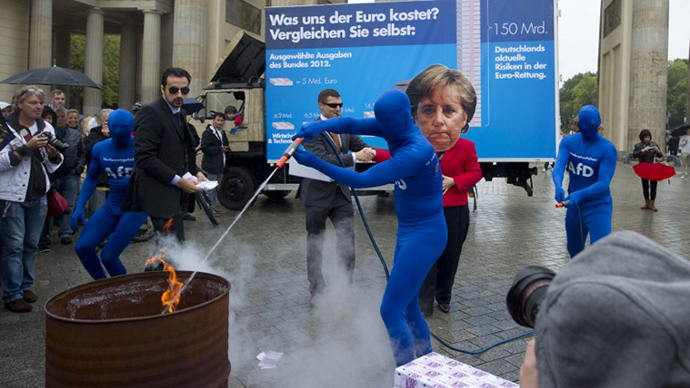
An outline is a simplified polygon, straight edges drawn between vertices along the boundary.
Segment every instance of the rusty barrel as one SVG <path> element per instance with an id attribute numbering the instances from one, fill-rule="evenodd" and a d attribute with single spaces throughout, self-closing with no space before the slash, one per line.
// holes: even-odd
<path id="1" fill-rule="evenodd" d="M 190 387 L 207 388 L 226 387 L 230 369 L 228 357 L 228 301 L 230 285 L 225 278 L 205 273 L 197 273 L 182 295 L 177 311 L 161 315 L 162 309 L 161 296 L 167 287 L 168 274 L 163 272 L 147 272 L 115 277 L 85 284 L 58 294 L 46 303 L 46 387 L 141 387 L 145 388 L 164 387 Z M 184 282 L 190 277 L 191 271 L 178 271 L 178 278 Z"/>

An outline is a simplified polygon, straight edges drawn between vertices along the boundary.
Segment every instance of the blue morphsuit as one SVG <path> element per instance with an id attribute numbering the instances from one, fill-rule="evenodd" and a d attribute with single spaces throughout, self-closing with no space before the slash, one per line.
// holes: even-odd
<path id="1" fill-rule="evenodd" d="M 293 155 L 299 163 L 316 169 L 337 181 L 354 188 L 372 187 L 395 182 L 395 207 L 398 218 L 398 229 L 393 268 L 383 297 L 380 312 L 388 332 L 397 366 L 401 365 L 432 351 L 429 330 L 418 305 L 418 294 L 427 274 L 446 246 L 447 236 L 442 200 L 442 177 L 439 161 L 433 148 L 413 122 L 410 110 L 411 104 L 404 92 L 393 88 L 381 95 L 374 106 L 376 118 L 359 119 L 347 118 L 337 118 L 305 124 L 293 139 L 303 137 L 305 141 L 309 141 L 324 131 L 383 137 L 387 142 L 392 157 L 360 174 L 325 162 L 311 152 L 299 150 Z"/>
<path id="2" fill-rule="evenodd" d="M 101 171 L 106 171 L 108 178 L 110 193 L 105 204 L 91 217 L 85 225 L 75 247 L 76 252 L 85 268 L 94 279 L 101 279 L 107 277 L 103 267 L 113 276 L 126 274 L 126 269 L 118 257 L 129 244 L 139 228 L 147 219 L 147 213 L 122 211 L 121 207 L 127 188 L 134 163 L 134 140 L 131 134 L 134 127 L 134 117 L 124 109 L 118 109 L 110 114 L 108 121 L 111 138 L 98 143 L 93 147 L 91 160 L 71 222 L 72 230 L 77 231 L 79 221 L 84 222 L 84 206 L 96 188 Z M 101 241 L 110 236 L 102 251 L 100 261 L 95 249 Z"/>
<path id="3" fill-rule="evenodd" d="M 556 189 L 555 198 L 558 203 L 569 201 L 566 216 L 567 249 L 572 258 L 585 248 L 584 243 L 589 232 L 591 244 L 611 233 L 612 201 L 609 187 L 615 171 L 617 156 L 615 148 L 608 140 L 598 134 L 598 128 L 601 122 L 598 110 L 591 104 L 580 109 L 578 120 L 580 132 L 566 137 L 561 141 L 556 163 L 553 170 L 552 177 Z M 566 166 L 570 174 L 569 194 L 566 198 L 562 185 Z"/>

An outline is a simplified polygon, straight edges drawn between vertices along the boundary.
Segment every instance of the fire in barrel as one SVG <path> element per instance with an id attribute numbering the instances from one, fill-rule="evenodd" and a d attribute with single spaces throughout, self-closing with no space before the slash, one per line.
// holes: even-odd
<path id="1" fill-rule="evenodd" d="M 82 285 L 58 294 L 46 303 L 46 387 L 143 387 L 147 388 L 176 386 L 208 388 L 226 387 L 230 369 L 228 357 L 228 295 L 230 288 L 228 281 L 218 276 L 199 272 L 185 289 L 181 299 L 162 301 L 161 295 L 173 288 L 177 292 L 192 272 L 183 271 L 166 273 L 157 271 L 115 277 Z M 171 285 L 168 278 L 174 276 L 179 285 Z M 167 314 L 161 314 L 163 306 L 168 306 Z"/>

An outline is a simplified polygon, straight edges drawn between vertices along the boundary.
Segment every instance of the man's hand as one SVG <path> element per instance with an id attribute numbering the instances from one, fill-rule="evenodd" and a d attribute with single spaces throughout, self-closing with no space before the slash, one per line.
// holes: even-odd
<path id="1" fill-rule="evenodd" d="M 206 176 L 200 171 L 198 172 L 197 172 L 196 176 L 198 180 L 198 182 L 206 181 L 208 180 Z"/>
<path id="2" fill-rule="evenodd" d="M 176 185 L 178 187 L 184 192 L 189 194 L 203 191 L 203 189 L 202 189 L 197 186 L 192 181 L 184 179 L 179 179 L 179 180 Z"/>
<path id="3" fill-rule="evenodd" d="M 555 198 L 556 202 L 561 203 L 564 201 L 565 197 L 565 193 L 564 189 L 560 188 L 556 188 L 555 193 Z"/>
<path id="4" fill-rule="evenodd" d="M 535 348 L 536 342 L 534 339 L 527 343 L 525 352 L 524 361 L 520 369 L 520 388 L 539 388 L 538 378 L 537 363 Z"/>
<path id="5" fill-rule="evenodd" d="M 230 151 L 230 147 L 228 146 L 222 146 L 222 151 L 223 153 L 228 152 Z"/>
<path id="6" fill-rule="evenodd" d="M 355 152 L 355 156 L 358 161 L 369 162 L 367 161 L 372 161 L 376 156 L 376 151 L 370 147 L 366 147 L 361 150 L 357 152 Z"/>
<path id="7" fill-rule="evenodd" d="M 455 186 L 455 182 L 453 178 L 443 175 L 443 181 L 442 185 L 443 189 L 443 194 L 445 194 L 448 190 L 454 186 Z"/>
<path id="8" fill-rule="evenodd" d="M 42 134 L 38 134 L 34 136 L 26 143 L 26 146 L 30 149 L 34 150 L 45 147 L 48 143 L 48 138 Z"/>
<path id="9" fill-rule="evenodd" d="M 581 196 L 580 192 L 576 192 L 572 193 L 565 199 L 569 201 L 569 205 L 577 205 L 581 200 Z"/>
<path id="10" fill-rule="evenodd" d="M 45 149 L 50 159 L 54 159 L 57 158 L 59 152 L 58 152 L 56 148 L 49 144 L 46 144 Z"/>
<path id="11" fill-rule="evenodd" d="M 303 143 L 307 143 L 309 141 L 313 139 L 317 136 L 326 128 L 323 121 L 316 121 L 314 122 L 310 122 L 303 124 L 299 132 L 292 137 L 293 141 L 299 138 L 304 138 Z"/>
<path id="12" fill-rule="evenodd" d="M 83 207 L 75 206 L 71 219 L 71 227 L 72 231 L 76 233 L 79 229 L 78 223 L 81 222 L 83 225 L 85 218 L 85 212 Z"/>

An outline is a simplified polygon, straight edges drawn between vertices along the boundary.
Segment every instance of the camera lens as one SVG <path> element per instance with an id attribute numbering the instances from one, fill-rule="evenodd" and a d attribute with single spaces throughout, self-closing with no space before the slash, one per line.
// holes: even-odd
<path id="1" fill-rule="evenodd" d="M 548 287 L 555 276 L 555 272 L 547 268 L 538 266 L 529 266 L 522 269 L 514 278 L 513 284 L 508 292 L 506 302 L 508 311 L 513 319 L 519 324 L 530 328 L 534 328 L 539 309 L 545 297 Z"/>

